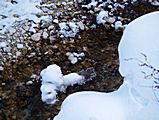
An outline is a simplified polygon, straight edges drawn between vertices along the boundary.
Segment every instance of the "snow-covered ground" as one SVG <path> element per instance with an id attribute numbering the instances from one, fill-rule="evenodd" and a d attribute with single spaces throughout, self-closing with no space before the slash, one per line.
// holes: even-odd
<path id="1" fill-rule="evenodd" d="M 14 0 L 16 1 L 10 0 L 2 0 L 0 3 L 0 12 L 1 10 L 0 17 L 0 32 L 5 32 L 7 28 L 8 30 L 10 26 L 12 26 L 15 21 L 19 21 L 27 19 L 33 20 L 35 22 L 39 22 L 41 18 L 39 18 L 35 15 L 41 12 L 41 10 L 37 8 L 40 4 L 41 0 Z"/>

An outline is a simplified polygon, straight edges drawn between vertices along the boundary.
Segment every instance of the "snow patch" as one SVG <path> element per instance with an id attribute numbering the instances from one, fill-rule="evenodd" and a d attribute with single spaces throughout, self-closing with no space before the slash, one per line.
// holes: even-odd
<path id="1" fill-rule="evenodd" d="M 159 6 L 159 1 L 157 0 L 148 0 L 148 1 L 151 5 L 158 6 Z"/>
<path id="2" fill-rule="evenodd" d="M 7 44 L 6 42 L 0 42 L 0 48 L 4 48 L 8 45 Z"/>
<path id="3" fill-rule="evenodd" d="M 101 11 L 97 16 L 96 20 L 98 24 L 103 24 L 107 21 L 103 18 L 108 17 L 108 11 Z"/>
<path id="4" fill-rule="evenodd" d="M 68 56 L 68 61 L 69 59 L 72 64 L 75 64 L 79 61 L 77 60 L 82 60 L 85 56 L 85 54 L 83 52 L 79 53 L 79 54 L 75 52 L 71 53 L 72 52 L 68 52 L 67 51 L 66 56 Z"/>
<path id="5" fill-rule="evenodd" d="M 54 104 L 57 100 L 56 96 L 58 91 L 65 92 L 65 91 L 68 86 L 72 86 L 76 84 L 80 84 L 80 85 L 85 83 L 86 81 L 91 80 L 94 74 L 91 72 L 95 72 L 94 71 L 88 70 L 85 72 L 81 72 L 84 73 L 80 75 L 77 73 L 72 73 L 65 75 L 62 74 L 61 69 L 58 65 L 54 64 L 53 65 L 49 65 L 46 69 L 42 70 L 40 74 L 41 78 L 41 84 L 42 84 L 40 89 L 41 91 L 41 97 L 42 101 L 48 104 Z M 91 75 L 86 75 L 88 73 Z"/>
<path id="6" fill-rule="evenodd" d="M 7 28 L 8 30 L 10 26 L 12 26 L 15 21 L 20 21 L 26 19 L 30 19 L 34 21 L 35 22 L 39 22 L 41 18 L 38 18 L 36 15 L 36 14 L 41 12 L 41 10 L 36 7 L 40 5 L 41 0 L 15 0 L 14 3 L 10 1 L 6 0 L 2 0 L 0 3 L 0 12 L 1 10 L 0 17 L 0 32 L 2 32 L 2 33 L 6 31 Z"/>
<path id="7" fill-rule="evenodd" d="M 61 35 L 61 37 L 75 37 L 75 35 L 79 32 L 80 28 L 82 30 L 84 30 L 84 24 L 81 22 L 75 22 L 71 21 L 73 22 L 63 22 L 59 23 L 59 30 L 60 28 L 59 32 Z"/>

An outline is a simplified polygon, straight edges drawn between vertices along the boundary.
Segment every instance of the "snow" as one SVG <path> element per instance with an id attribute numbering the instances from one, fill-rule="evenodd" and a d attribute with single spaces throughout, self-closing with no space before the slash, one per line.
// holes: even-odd
<path id="1" fill-rule="evenodd" d="M 45 30 L 42 35 L 44 39 L 47 39 L 49 35 Z"/>
<path id="2" fill-rule="evenodd" d="M 46 103 L 47 104 L 54 104 L 57 100 L 56 96 L 58 91 L 65 92 L 66 88 L 71 85 L 77 84 L 81 84 L 85 83 L 85 79 L 86 80 L 84 76 L 80 75 L 77 73 L 71 73 L 67 75 L 63 75 L 61 71 L 61 69 L 58 65 L 54 64 L 50 65 L 48 67 L 41 71 L 40 76 L 42 77 L 41 82 L 42 80 L 41 84 L 42 83 L 40 90 L 41 90 L 41 97 L 42 101 Z"/>
<path id="3" fill-rule="evenodd" d="M 29 80 L 31 81 L 27 81 L 26 84 L 26 85 L 30 85 L 33 84 L 33 81 Z"/>
<path id="4" fill-rule="evenodd" d="M 4 69 L 4 67 L 0 66 L 0 71 L 3 71 Z"/>
<path id="5" fill-rule="evenodd" d="M 105 24 L 106 22 L 112 24 L 110 25 L 116 29 L 114 30 L 117 30 L 121 28 L 124 28 L 124 26 L 123 26 L 121 21 L 116 21 L 116 17 L 112 16 L 114 17 L 110 17 L 109 13 L 107 12 L 109 11 L 100 11 L 96 18 L 97 25 L 98 24 Z"/>
<path id="6" fill-rule="evenodd" d="M 121 39 L 118 49 L 119 51 L 119 57 L 120 65 L 119 70 L 121 74 L 124 78 L 124 82 L 117 91 L 109 93 L 95 92 L 91 91 L 79 92 L 72 94 L 67 97 L 62 104 L 59 114 L 55 116 L 54 120 L 158 120 L 159 118 L 158 113 L 159 115 L 158 96 L 159 92 L 155 89 L 153 89 L 154 81 L 156 80 L 154 76 L 159 78 L 158 74 L 159 66 L 158 60 L 159 60 L 159 46 L 158 33 L 159 35 L 158 28 L 159 24 L 158 22 L 159 16 L 159 12 L 153 12 L 140 17 L 131 22 L 126 28 Z M 150 79 L 146 79 L 145 75 L 149 75 L 153 75 L 148 77 Z"/>
<path id="7" fill-rule="evenodd" d="M 79 22 L 76 22 L 72 21 L 70 22 L 63 22 L 59 23 L 59 28 L 60 28 L 59 32 L 62 36 L 63 38 L 63 36 L 66 37 L 75 37 L 75 36 L 79 31 L 79 27 L 81 30 L 82 25 L 81 27 L 81 23 L 80 25 Z"/>
<path id="8" fill-rule="evenodd" d="M 0 32 L 5 32 L 8 27 L 12 26 L 15 21 L 18 21 L 26 19 L 30 19 L 36 22 L 39 22 L 40 20 L 41 19 L 36 16 L 37 13 L 41 12 L 36 6 L 40 5 L 41 0 L 15 0 L 17 1 L 13 4 L 14 3 L 10 3 L 12 2 L 8 0 L 1 0 L 0 5 L 0 12 L 1 10 L 0 17 Z"/>
<path id="9" fill-rule="evenodd" d="M 116 21 L 114 26 L 116 30 L 121 29 L 119 28 L 124 28 L 124 26 L 123 26 L 121 21 Z"/>
<path id="10" fill-rule="evenodd" d="M 103 24 L 107 21 L 103 19 L 106 17 L 108 17 L 108 11 L 101 11 L 97 16 L 96 20 L 98 24 Z"/>
<path id="11" fill-rule="evenodd" d="M 82 7 L 86 7 L 87 9 L 91 9 L 91 7 L 95 7 L 96 6 L 98 2 L 96 0 L 92 0 L 90 1 L 92 2 L 87 5 L 82 5 Z"/>
<path id="12" fill-rule="evenodd" d="M 5 48 L 7 46 L 6 42 L 0 42 L 0 48 Z"/>
<path id="13" fill-rule="evenodd" d="M 159 1 L 157 0 L 148 0 L 148 1 L 151 5 L 158 6 L 159 6 Z"/>
<path id="14" fill-rule="evenodd" d="M 24 47 L 24 45 L 19 43 L 17 45 L 18 50 L 19 49 L 25 48 Z"/>
<path id="15" fill-rule="evenodd" d="M 83 84 L 84 82 L 84 76 L 82 76 L 76 73 L 71 73 L 67 75 L 65 75 L 63 76 L 64 80 L 64 85 L 67 86 L 73 86 L 75 84 Z"/>
<path id="16" fill-rule="evenodd" d="M 47 84 L 42 84 L 40 89 L 42 93 L 41 96 L 42 101 L 46 103 L 47 104 L 53 104 L 57 101 L 56 96 L 57 95 L 56 86 L 53 84 L 45 83 Z"/>
<path id="17" fill-rule="evenodd" d="M 85 54 L 82 52 L 78 54 L 79 53 L 73 52 L 68 52 L 67 51 L 66 56 L 68 56 L 68 60 L 73 64 L 75 64 L 79 61 L 77 60 L 82 60 L 83 57 L 85 57 Z"/>
<path id="18" fill-rule="evenodd" d="M 127 118 L 127 115 L 132 116 L 140 109 L 139 105 L 135 103 L 136 102 L 129 100 L 132 98 L 130 98 L 127 84 L 123 84 L 121 88 L 117 91 L 112 93 L 107 93 L 88 91 L 83 92 L 79 92 L 72 94 L 66 98 L 62 104 L 61 109 L 61 110 L 57 116 L 55 116 L 54 120 L 128 120 Z M 136 108 L 136 109 L 131 111 L 127 106 Z M 133 120 L 134 119 L 129 119 L 129 120 Z"/>
<path id="19" fill-rule="evenodd" d="M 78 22 L 77 23 L 77 24 L 82 31 L 83 29 L 84 31 L 85 27 L 82 21 Z"/>
<path id="20" fill-rule="evenodd" d="M 59 20 L 58 19 L 54 19 L 53 22 L 58 24 L 59 22 Z"/>
<path id="21" fill-rule="evenodd" d="M 42 70 L 40 75 L 42 76 L 42 84 L 49 83 L 53 84 L 57 87 L 60 87 L 63 83 L 63 75 L 61 71 L 61 68 L 55 64 L 51 65 L 49 65 L 46 69 Z"/>
<path id="22" fill-rule="evenodd" d="M 159 16 L 159 12 L 153 12 L 151 13 L 140 17 L 129 24 L 126 28 L 123 35 L 119 45 L 119 55 L 120 65 L 119 70 L 121 74 L 121 75 L 125 77 L 125 80 L 129 81 L 133 88 L 135 88 L 138 92 L 141 95 L 146 99 L 150 101 L 158 101 L 158 97 L 157 99 L 156 96 L 159 96 L 159 93 L 155 93 L 156 94 L 155 96 L 154 93 L 155 89 L 154 86 L 154 82 L 157 80 L 153 77 L 155 77 L 159 74 L 151 68 L 147 66 L 151 66 L 156 69 L 159 70 L 159 61 L 158 63 L 159 57 L 159 51 L 158 47 L 159 43 L 158 37 L 159 33 L 158 28 L 159 24 L 158 22 Z"/>

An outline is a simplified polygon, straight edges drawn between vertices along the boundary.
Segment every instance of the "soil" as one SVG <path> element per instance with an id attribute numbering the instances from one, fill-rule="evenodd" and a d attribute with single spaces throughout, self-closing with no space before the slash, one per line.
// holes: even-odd
<path id="1" fill-rule="evenodd" d="M 75 38 L 74 43 L 68 40 L 62 39 L 57 39 L 53 45 L 48 42 L 49 41 L 43 40 L 38 43 L 33 44 L 35 48 L 34 50 L 37 54 L 37 55 L 29 59 L 26 57 L 29 53 L 29 51 L 24 55 L 19 58 L 18 62 L 11 63 L 11 67 L 6 65 L 4 71 L 0 71 L 0 120 L 45 120 L 53 118 L 59 112 L 62 101 L 70 94 L 79 91 L 91 90 L 96 91 L 107 92 L 111 92 L 118 89 L 122 83 L 122 78 L 118 71 L 118 64 L 119 66 L 118 57 L 118 52 L 117 48 L 120 41 L 122 35 L 122 31 L 116 31 L 112 28 L 101 25 L 95 29 L 91 29 L 80 32 Z M 77 85 L 70 87 L 68 87 L 66 93 L 58 93 L 58 101 L 53 105 L 47 105 L 41 101 L 40 90 L 40 82 L 35 78 L 29 77 L 34 74 L 39 75 L 40 71 L 48 65 L 53 64 L 53 63 L 58 64 L 61 68 L 64 74 L 72 72 L 78 72 L 82 69 L 86 69 L 92 67 L 95 69 L 97 76 L 91 81 L 83 85 Z M 154 7 L 148 4 L 143 2 L 139 2 L 138 4 L 127 6 L 121 13 L 116 13 L 126 18 L 130 18 L 132 20 L 142 15 L 150 12 L 159 10 L 159 7 Z M 70 64 L 65 54 L 68 50 L 69 51 L 81 52 L 84 48 L 85 52 L 85 58 L 74 65 Z M 34 84 L 26 84 L 28 80 L 32 80 Z M 90 20 L 94 21 L 94 16 L 90 16 Z M 49 54 L 43 54 L 47 51 L 49 51 Z"/>

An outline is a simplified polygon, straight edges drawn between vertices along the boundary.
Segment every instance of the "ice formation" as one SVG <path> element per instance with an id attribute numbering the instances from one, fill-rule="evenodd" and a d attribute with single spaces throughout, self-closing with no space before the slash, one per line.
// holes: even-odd
<path id="1" fill-rule="evenodd" d="M 64 101 L 61 107 L 59 114 L 55 116 L 54 120 L 158 120 L 159 118 L 158 113 L 159 115 L 158 94 L 158 89 L 152 86 L 158 82 L 159 74 L 158 69 L 159 71 L 159 62 L 158 64 L 159 56 L 159 51 L 158 47 L 159 43 L 158 37 L 159 31 L 158 33 L 159 21 L 158 23 L 159 17 L 159 12 L 153 12 L 138 18 L 130 23 L 126 28 L 124 32 L 118 48 L 119 52 L 120 67 L 119 68 L 121 74 L 124 78 L 124 82 L 118 90 L 114 92 L 110 93 L 92 92 L 88 91 L 75 93 L 67 97 Z"/>

